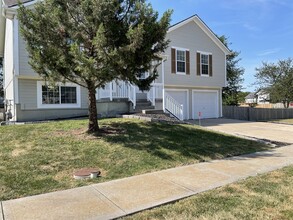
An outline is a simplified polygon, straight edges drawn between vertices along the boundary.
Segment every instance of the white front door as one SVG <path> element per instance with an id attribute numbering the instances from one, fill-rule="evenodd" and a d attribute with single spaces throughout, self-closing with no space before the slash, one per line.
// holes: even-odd
<path id="1" fill-rule="evenodd" d="M 202 91 L 198 90 L 194 90 L 193 93 L 192 102 L 193 102 L 192 106 L 193 110 L 193 114 L 192 118 L 194 119 L 198 119 L 200 114 L 201 119 L 202 118 L 218 118 L 219 116 L 219 95 L 218 91 L 210 90 L 204 90 Z"/>

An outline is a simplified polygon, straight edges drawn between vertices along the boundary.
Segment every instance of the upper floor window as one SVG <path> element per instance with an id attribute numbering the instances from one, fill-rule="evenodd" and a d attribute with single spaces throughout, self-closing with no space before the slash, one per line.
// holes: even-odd
<path id="1" fill-rule="evenodd" d="M 201 74 L 204 75 L 209 75 L 209 56 L 206 54 L 201 54 Z"/>
<path id="2" fill-rule="evenodd" d="M 197 75 L 200 76 L 200 75 L 205 76 L 210 76 L 210 78 L 213 74 L 212 59 L 212 54 L 208 53 L 201 52 L 197 52 Z"/>
<path id="3" fill-rule="evenodd" d="M 171 51 L 172 55 L 171 53 L 172 58 L 171 60 L 172 64 L 172 68 L 171 72 L 173 73 L 182 74 L 190 74 L 190 53 L 188 49 L 176 48 L 172 48 Z"/>
<path id="4" fill-rule="evenodd" d="M 185 73 L 186 69 L 186 58 L 185 51 L 179 50 L 177 50 L 177 72 Z"/>

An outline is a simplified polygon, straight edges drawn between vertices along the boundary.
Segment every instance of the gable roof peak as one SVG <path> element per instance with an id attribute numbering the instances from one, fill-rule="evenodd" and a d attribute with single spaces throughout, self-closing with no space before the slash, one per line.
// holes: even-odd
<path id="1" fill-rule="evenodd" d="M 197 14 L 195 14 L 191 16 L 169 27 L 168 33 L 173 31 L 193 21 L 194 22 L 201 28 L 222 51 L 227 55 L 231 53 L 231 52 L 226 45 L 223 44 L 218 37 L 207 25 Z"/>

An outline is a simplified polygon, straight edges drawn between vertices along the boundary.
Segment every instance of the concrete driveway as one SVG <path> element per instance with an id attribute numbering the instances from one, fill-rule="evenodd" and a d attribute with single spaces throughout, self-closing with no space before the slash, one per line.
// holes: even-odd
<path id="1" fill-rule="evenodd" d="M 272 123 L 262 122 L 254 122 L 244 121 L 229 119 L 224 119 L 205 119 L 201 121 L 201 126 L 217 131 L 234 135 L 249 137 L 260 139 L 264 139 L 272 141 L 288 143 L 293 143 L 293 125 L 288 125 Z M 193 120 L 192 123 L 198 124 L 198 120 Z"/>

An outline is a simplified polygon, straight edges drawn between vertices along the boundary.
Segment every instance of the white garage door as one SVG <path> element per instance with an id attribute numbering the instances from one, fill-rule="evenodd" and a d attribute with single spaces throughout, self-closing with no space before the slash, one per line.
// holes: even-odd
<path id="1" fill-rule="evenodd" d="M 187 102 L 188 98 L 188 92 L 184 90 L 166 90 L 166 93 L 172 97 L 174 99 L 180 104 L 184 106 L 183 107 L 184 119 L 189 119 L 188 114 L 188 100 Z"/>
<path id="2" fill-rule="evenodd" d="M 193 102 L 192 106 L 193 110 L 193 116 L 194 120 L 199 118 L 199 113 L 201 114 L 201 118 L 218 118 L 219 116 L 219 99 L 218 92 L 216 91 L 193 91 Z"/>

